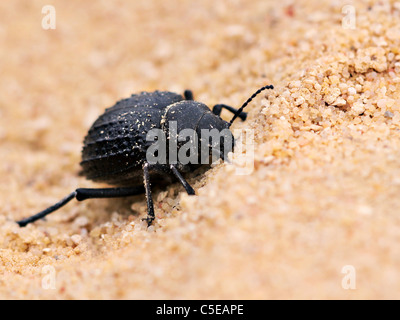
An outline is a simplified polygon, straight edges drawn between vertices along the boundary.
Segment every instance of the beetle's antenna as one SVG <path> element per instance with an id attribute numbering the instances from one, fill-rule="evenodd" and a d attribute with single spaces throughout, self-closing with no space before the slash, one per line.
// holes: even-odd
<path id="1" fill-rule="evenodd" d="M 230 127 L 236 118 L 240 115 L 243 110 L 258 94 L 267 89 L 274 89 L 273 85 L 268 85 L 259 89 L 243 104 L 235 113 L 233 117 L 230 121 L 229 123 L 229 127 Z"/>

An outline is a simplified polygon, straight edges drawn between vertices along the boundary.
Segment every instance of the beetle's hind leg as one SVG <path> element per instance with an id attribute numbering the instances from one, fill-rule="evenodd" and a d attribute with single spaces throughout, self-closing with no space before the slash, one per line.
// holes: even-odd
<path id="1" fill-rule="evenodd" d="M 20 227 L 24 227 L 28 224 L 32 223 L 38 220 L 43 218 L 49 214 L 53 212 L 67 204 L 69 202 L 76 197 L 77 193 L 78 192 L 74 191 L 63 199 L 46 209 L 38 213 L 27 218 L 21 220 L 17 222 Z"/>
<path id="2" fill-rule="evenodd" d="M 81 188 L 76 190 L 60 201 L 46 209 L 34 215 L 16 222 L 22 227 L 27 225 L 43 218 L 49 214 L 55 211 L 64 206 L 68 203 L 75 198 L 79 201 L 82 201 L 87 199 L 124 197 L 136 195 L 143 194 L 144 190 L 143 186 L 138 187 L 116 188 L 103 188 L 97 189 Z"/>
<path id="3" fill-rule="evenodd" d="M 64 206 L 75 198 L 76 200 L 81 201 L 89 199 L 111 198 L 131 196 L 146 193 L 147 206 L 148 210 L 147 216 L 144 220 L 148 223 L 149 227 L 155 218 L 154 207 L 151 189 L 149 169 L 149 163 L 144 163 L 143 168 L 144 186 L 135 187 L 113 188 L 103 188 L 97 189 L 83 188 L 77 189 L 66 197 L 60 201 L 46 209 L 30 217 L 17 221 L 20 227 L 22 227 L 41 219 Z M 180 181 L 185 188 L 188 194 L 194 194 L 194 190 L 186 181 L 175 167 L 171 165 L 171 169 L 174 174 Z"/>
<path id="4" fill-rule="evenodd" d="M 213 107 L 212 112 L 217 115 L 220 116 L 222 109 L 225 109 L 229 111 L 234 114 L 239 110 L 237 109 L 232 107 L 224 104 L 218 104 Z M 247 117 L 247 113 L 242 111 L 242 112 L 237 116 L 241 118 L 241 120 L 245 121 Z"/>

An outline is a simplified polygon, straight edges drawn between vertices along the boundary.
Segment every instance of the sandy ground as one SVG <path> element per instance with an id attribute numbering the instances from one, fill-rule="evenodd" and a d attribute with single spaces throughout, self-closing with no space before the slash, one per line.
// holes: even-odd
<path id="1" fill-rule="evenodd" d="M 0 164 L 0 299 L 110 299 L 203 298 L 278 299 L 311 298 L 345 299 L 400 298 L 400 197 L 400 99 L 400 1 L 209 1 L 94 1 L 85 3 L 74 1 L 51 1 L 56 10 L 56 30 L 42 29 L 42 8 L 47 1 L 22 1 L 0 2 L 0 152 L 2 160 Z M 146 214 L 145 199 L 140 196 L 124 199 L 75 201 L 42 221 L 21 229 L 13 221 L 40 211 L 77 188 L 101 186 L 78 176 L 82 140 L 91 124 L 107 107 L 135 92 L 160 89 L 181 92 L 188 87 L 194 91 L 196 99 L 211 106 L 219 102 L 239 107 L 257 88 L 274 83 L 275 89 L 257 98 L 247 109 L 250 113 L 248 122 L 235 124 L 234 129 L 253 129 L 255 138 L 254 171 L 246 175 L 235 174 L 242 164 L 235 160 L 233 166 L 220 164 L 191 181 L 198 195 L 190 198 L 178 184 L 154 194 L 157 219 L 149 230 L 141 220 Z"/>

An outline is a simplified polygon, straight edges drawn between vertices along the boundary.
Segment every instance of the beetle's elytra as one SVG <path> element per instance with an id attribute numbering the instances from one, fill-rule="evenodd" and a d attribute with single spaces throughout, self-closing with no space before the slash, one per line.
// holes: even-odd
<path id="1" fill-rule="evenodd" d="M 148 211 L 146 220 L 149 226 L 155 218 L 150 183 L 164 182 L 169 183 L 174 179 L 179 181 L 190 196 L 195 193 L 193 189 L 185 179 L 185 174 L 202 165 L 198 163 L 188 163 L 178 160 L 173 162 L 166 156 L 167 162 L 151 162 L 148 158 L 148 152 L 150 147 L 154 146 L 154 140 L 147 140 L 148 134 L 151 130 L 157 130 L 166 134 L 170 140 L 172 130 L 171 123 L 175 124 L 177 133 L 189 128 L 196 134 L 201 135 L 201 130 L 210 129 L 216 129 L 220 132 L 224 130 L 231 136 L 229 129 L 234 120 L 238 117 L 245 121 L 246 113 L 242 111 L 252 99 L 262 91 L 268 89 L 273 89 L 273 86 L 264 86 L 258 90 L 238 109 L 222 104 L 215 105 L 212 110 L 202 103 L 193 100 L 193 93 L 187 89 L 183 95 L 164 91 L 142 92 L 120 101 L 103 113 L 93 124 L 84 140 L 82 152 L 82 174 L 90 180 L 107 183 L 117 187 L 113 188 L 92 189 L 82 188 L 76 190 L 54 205 L 32 216 L 17 222 L 21 227 L 40 219 L 60 208 L 75 198 L 79 201 L 92 198 L 108 198 L 129 196 L 146 193 Z M 234 114 L 230 122 L 226 122 L 219 116 L 223 108 L 228 110 Z M 216 151 L 223 157 L 220 145 L 216 146 L 208 142 L 207 147 L 208 155 Z M 226 146 L 229 153 L 233 149 L 233 144 Z M 182 148 L 182 143 L 177 143 L 177 149 Z"/>

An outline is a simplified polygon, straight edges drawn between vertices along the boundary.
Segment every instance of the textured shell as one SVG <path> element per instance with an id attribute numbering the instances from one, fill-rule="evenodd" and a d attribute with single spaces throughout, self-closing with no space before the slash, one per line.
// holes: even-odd
<path id="1" fill-rule="evenodd" d="M 174 103 L 184 100 L 182 96 L 176 93 L 155 91 L 150 93 L 146 92 L 133 95 L 129 98 L 120 101 L 110 108 L 106 109 L 105 113 L 98 118 L 93 124 L 84 140 L 81 165 L 83 169 L 82 174 L 91 180 L 117 185 L 131 185 L 143 183 L 142 172 L 141 167 L 146 157 L 146 151 L 150 142 L 146 142 L 146 136 L 148 131 L 154 128 L 160 128 L 161 119 L 165 108 Z"/>

